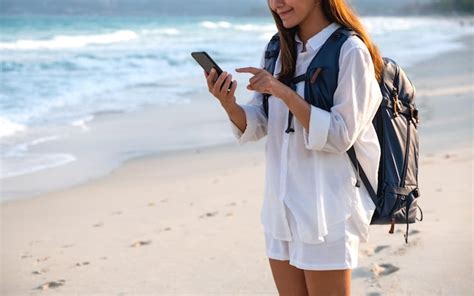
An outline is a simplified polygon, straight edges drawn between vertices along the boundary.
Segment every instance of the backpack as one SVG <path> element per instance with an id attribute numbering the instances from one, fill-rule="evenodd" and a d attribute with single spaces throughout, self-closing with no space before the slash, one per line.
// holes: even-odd
<path id="1" fill-rule="evenodd" d="M 370 196 L 376 208 L 370 224 L 390 224 L 389 233 L 394 234 L 394 224 L 406 224 L 405 242 L 408 243 L 408 225 L 423 220 L 423 213 L 418 203 L 420 192 L 418 186 L 418 163 L 419 147 L 417 126 L 419 122 L 418 111 L 415 104 L 415 88 L 405 73 L 397 63 L 389 58 L 383 57 L 384 64 L 382 78 L 379 83 L 383 98 L 381 103 L 372 121 L 376 131 L 381 149 L 378 176 L 378 188 L 373 189 L 364 171 L 357 159 L 353 146 L 347 152 L 349 158 L 354 167 L 358 181 L 355 186 L 359 187 L 362 181 Z M 356 32 L 342 25 L 326 41 L 311 62 L 305 74 L 300 75 L 285 83 L 295 90 L 298 82 L 305 80 L 304 99 L 309 103 L 328 111 L 333 105 L 333 95 L 337 86 L 339 67 L 339 57 L 341 46 L 351 34 L 358 36 Z M 271 39 L 266 48 L 265 55 L 265 70 L 273 74 L 280 49 L 279 36 L 277 32 Z M 264 92 L 262 102 L 265 113 L 268 119 L 268 99 L 271 95 Z M 287 133 L 294 132 L 291 123 L 293 114 L 289 110 Z M 421 219 L 417 218 L 417 207 L 421 213 Z"/>

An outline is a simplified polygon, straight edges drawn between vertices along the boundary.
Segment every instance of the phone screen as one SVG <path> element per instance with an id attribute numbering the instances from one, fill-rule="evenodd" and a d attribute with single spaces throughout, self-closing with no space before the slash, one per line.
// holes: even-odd
<path id="1" fill-rule="evenodd" d="M 217 80 L 219 75 L 223 72 L 222 70 L 217 64 L 206 52 L 202 51 L 200 52 L 192 52 L 191 54 L 194 59 L 198 62 L 205 71 L 209 74 L 211 69 L 214 68 L 216 69 L 218 75 L 214 77 L 214 82 Z M 229 86 L 229 91 L 232 85 L 232 81 Z"/>

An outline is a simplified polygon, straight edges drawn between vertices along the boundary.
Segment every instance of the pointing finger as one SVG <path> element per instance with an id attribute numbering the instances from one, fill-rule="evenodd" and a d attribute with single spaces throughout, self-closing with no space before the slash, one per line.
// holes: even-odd
<path id="1" fill-rule="evenodd" d="M 253 67 L 245 67 L 241 68 L 236 68 L 235 71 L 240 73 L 244 72 L 242 73 L 248 73 L 257 74 L 261 69 Z"/>

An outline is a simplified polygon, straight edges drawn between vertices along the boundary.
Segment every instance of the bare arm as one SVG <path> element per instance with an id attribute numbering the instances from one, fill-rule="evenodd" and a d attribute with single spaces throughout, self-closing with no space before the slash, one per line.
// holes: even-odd
<path id="1" fill-rule="evenodd" d="M 243 134 L 245 130 L 247 125 L 246 116 L 244 111 L 241 106 L 234 101 L 233 103 L 230 103 L 226 105 L 224 104 L 222 105 L 228 116 L 231 121 L 240 129 Z"/>

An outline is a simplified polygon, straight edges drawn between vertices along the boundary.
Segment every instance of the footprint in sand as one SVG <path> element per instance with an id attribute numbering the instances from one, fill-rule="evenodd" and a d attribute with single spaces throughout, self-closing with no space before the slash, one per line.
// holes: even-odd
<path id="1" fill-rule="evenodd" d="M 218 214 L 218 211 L 213 211 L 215 212 L 208 212 L 204 214 L 199 216 L 199 218 L 210 217 L 212 217 Z"/>
<path id="2" fill-rule="evenodd" d="M 38 270 L 36 270 L 32 271 L 32 274 L 42 274 L 47 272 L 49 270 L 45 268 L 42 269 Z"/>
<path id="3" fill-rule="evenodd" d="M 410 239 L 410 236 L 407 244 L 404 243 L 402 247 L 399 248 L 392 253 L 395 255 L 402 255 L 406 253 L 409 248 L 415 246 L 419 243 L 420 239 L 420 237 L 417 237 Z"/>
<path id="4" fill-rule="evenodd" d="M 110 214 L 112 215 L 121 215 L 122 213 L 122 211 L 115 211 Z"/>
<path id="5" fill-rule="evenodd" d="M 93 227 L 99 227 L 103 226 L 103 222 L 101 222 L 94 224 Z"/>
<path id="6" fill-rule="evenodd" d="M 56 288 L 65 284 L 65 280 L 63 279 L 59 279 L 61 280 L 55 281 L 47 282 L 35 288 L 36 289 L 43 290 L 47 290 L 51 288 Z"/>
<path id="7" fill-rule="evenodd" d="M 46 257 L 38 258 L 37 257 L 36 262 L 42 262 L 47 260 L 51 257 L 48 256 L 44 256 Z"/>
<path id="8" fill-rule="evenodd" d="M 30 255 L 29 252 L 25 252 L 21 255 L 21 259 L 24 259 L 32 257 L 31 253 Z"/>
<path id="9" fill-rule="evenodd" d="M 420 231 L 415 229 L 413 229 L 409 231 L 409 236 L 413 234 L 417 234 L 421 232 Z M 403 233 L 404 236 L 406 232 L 406 230 L 403 230 L 399 229 L 395 232 L 399 233 Z"/>
<path id="10" fill-rule="evenodd" d="M 132 244 L 131 247 L 139 247 L 145 245 L 151 244 L 151 240 L 146 240 L 148 241 L 137 241 Z"/>
<path id="11" fill-rule="evenodd" d="M 376 277 L 388 275 L 395 272 L 399 270 L 400 268 L 395 266 L 395 265 L 388 263 L 380 264 L 372 263 L 372 265 L 371 270 L 374 277 Z"/>
<path id="12" fill-rule="evenodd" d="M 374 255 L 374 253 L 378 253 L 384 249 L 391 247 L 388 245 L 379 245 L 381 246 L 377 246 L 374 248 L 370 246 L 364 249 L 362 249 L 360 253 L 364 256 L 369 257 Z"/>
<path id="13" fill-rule="evenodd" d="M 90 263 L 86 261 L 82 262 L 83 263 L 79 262 L 74 265 L 77 266 L 89 265 Z"/>
<path id="14" fill-rule="evenodd" d="M 368 247 L 364 249 L 361 249 L 360 253 L 362 253 L 360 254 L 366 257 L 369 257 L 373 255 L 374 253 L 374 248 L 372 247 Z"/>
<path id="15" fill-rule="evenodd" d="M 386 248 L 387 248 L 391 247 L 388 245 L 379 245 L 381 246 L 377 246 L 374 250 L 375 253 L 379 253 L 381 251 Z"/>
<path id="16" fill-rule="evenodd" d="M 154 231 L 154 233 L 160 233 L 164 231 L 170 231 L 173 229 L 170 227 L 164 227 L 166 228 L 161 228 Z"/>
<path id="17" fill-rule="evenodd" d="M 30 242 L 29 241 L 29 246 L 31 246 L 35 244 L 37 244 L 42 241 L 38 240 L 35 240 Z"/>

